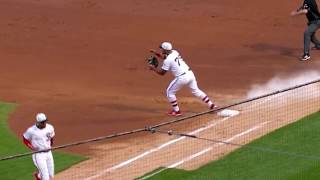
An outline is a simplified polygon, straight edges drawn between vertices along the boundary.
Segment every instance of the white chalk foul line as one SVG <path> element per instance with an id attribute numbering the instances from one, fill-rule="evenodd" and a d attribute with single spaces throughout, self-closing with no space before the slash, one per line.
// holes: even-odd
<path id="1" fill-rule="evenodd" d="M 210 148 L 207 148 L 201 151 L 186 158 L 171 165 L 167 167 L 165 167 L 161 169 L 160 170 L 153 173 L 149 175 L 143 177 L 138 180 L 142 180 L 147 179 L 167 169 L 176 167 L 181 164 L 190 160 L 207 152 L 211 150 L 212 150 L 213 147 L 208 147 Z"/>
<path id="2" fill-rule="evenodd" d="M 104 175 L 105 174 L 117 169 L 123 167 L 148 155 L 154 152 L 156 152 L 170 145 L 180 141 L 186 138 L 187 137 L 179 137 L 179 138 L 172 140 L 169 141 L 155 148 L 149 150 L 141 154 L 130 159 L 120 163 L 116 165 L 104 170 L 97 174 L 96 175 L 85 178 L 84 180 L 91 180 L 99 177 Z M 199 128 L 187 134 L 192 135 L 193 135 L 201 132 L 205 130 L 213 127 L 225 121 L 232 117 L 226 117 L 211 124 L 205 127 Z"/>
<path id="3" fill-rule="evenodd" d="M 174 168 L 193 159 L 206 153 L 212 150 L 216 146 L 223 145 L 226 143 L 218 143 L 210 147 L 204 149 L 198 152 L 183 159 L 166 167 L 147 176 L 141 178 L 138 180 L 144 180 L 149 178 L 165 170 L 170 168 Z M 262 127 L 266 124 L 270 122 L 271 121 L 267 121 L 259 124 L 249 129 L 234 136 L 224 141 L 224 142 L 228 143 L 240 137 L 250 133 L 251 132 L 256 130 Z"/>

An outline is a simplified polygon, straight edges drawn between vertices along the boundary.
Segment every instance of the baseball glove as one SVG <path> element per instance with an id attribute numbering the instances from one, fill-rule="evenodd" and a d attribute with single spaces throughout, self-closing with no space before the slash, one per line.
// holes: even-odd
<path id="1" fill-rule="evenodd" d="M 154 56 L 150 56 L 147 60 L 148 64 L 155 66 L 153 67 L 158 67 L 159 63 L 158 59 Z"/>

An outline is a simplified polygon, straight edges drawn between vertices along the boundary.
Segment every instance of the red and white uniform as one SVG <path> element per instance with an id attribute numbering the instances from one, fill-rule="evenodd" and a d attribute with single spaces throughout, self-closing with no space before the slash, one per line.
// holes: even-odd
<path id="1" fill-rule="evenodd" d="M 174 111 L 178 112 L 179 108 L 177 102 L 176 94 L 183 86 L 187 85 L 193 95 L 199 98 L 203 101 L 207 103 L 209 108 L 214 104 L 212 103 L 204 92 L 198 88 L 197 82 L 194 74 L 191 70 L 189 66 L 188 66 L 180 55 L 178 51 L 174 50 L 171 50 L 171 53 L 164 59 L 163 64 L 161 68 L 166 71 L 171 71 L 174 77 L 175 77 L 171 82 L 167 88 L 167 97 L 170 102 L 172 106 Z"/>
<path id="2" fill-rule="evenodd" d="M 33 150 L 35 151 L 51 149 L 52 139 L 55 135 L 54 129 L 53 126 L 47 123 L 45 128 L 41 129 L 40 129 L 35 125 L 34 125 L 27 129 L 27 130 L 23 135 L 24 140 L 26 144 L 30 143 L 28 146 Z M 40 176 L 42 180 L 49 180 L 49 179 L 54 177 L 54 162 L 53 157 L 51 151 L 47 151 L 47 152 L 36 153 L 32 155 L 32 158 L 34 163 L 38 170 Z"/>

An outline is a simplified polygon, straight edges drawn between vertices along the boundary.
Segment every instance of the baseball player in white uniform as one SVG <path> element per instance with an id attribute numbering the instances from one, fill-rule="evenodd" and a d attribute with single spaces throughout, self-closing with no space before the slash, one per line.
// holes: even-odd
<path id="1" fill-rule="evenodd" d="M 25 145 L 29 147 L 32 151 L 42 151 L 44 152 L 34 153 L 32 156 L 33 161 L 38 171 L 38 172 L 34 173 L 35 179 L 38 180 L 46 180 L 53 179 L 54 175 L 54 162 L 53 158 L 52 153 L 50 150 L 53 143 L 53 138 L 55 134 L 53 126 L 47 123 L 47 118 L 45 114 L 43 113 L 38 113 L 36 116 L 36 124 L 27 129 L 27 130 L 23 135 L 23 140 Z"/>
<path id="2" fill-rule="evenodd" d="M 198 88 L 197 82 L 194 74 L 190 68 L 185 62 L 181 56 L 178 51 L 174 50 L 171 43 L 167 42 L 163 42 L 160 46 L 161 53 L 159 53 L 154 50 L 149 50 L 153 53 L 158 57 L 163 59 L 163 63 L 161 68 L 158 68 L 152 65 L 149 65 L 150 70 L 154 70 L 157 74 L 162 75 L 166 74 L 167 71 L 171 71 L 175 78 L 171 82 L 168 87 L 166 91 L 167 97 L 173 109 L 169 111 L 168 114 L 174 116 L 178 116 L 182 115 L 179 107 L 177 101 L 176 94 L 183 86 L 187 85 L 191 91 L 193 95 L 199 98 L 208 105 L 209 109 L 213 109 L 217 107 L 209 98 L 203 91 Z"/>

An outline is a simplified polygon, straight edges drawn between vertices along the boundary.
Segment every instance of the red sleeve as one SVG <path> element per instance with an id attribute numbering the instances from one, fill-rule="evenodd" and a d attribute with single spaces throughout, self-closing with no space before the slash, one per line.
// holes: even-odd
<path id="1" fill-rule="evenodd" d="M 33 150 L 33 148 L 31 142 L 23 136 L 23 142 L 26 146 L 32 150 Z"/>

